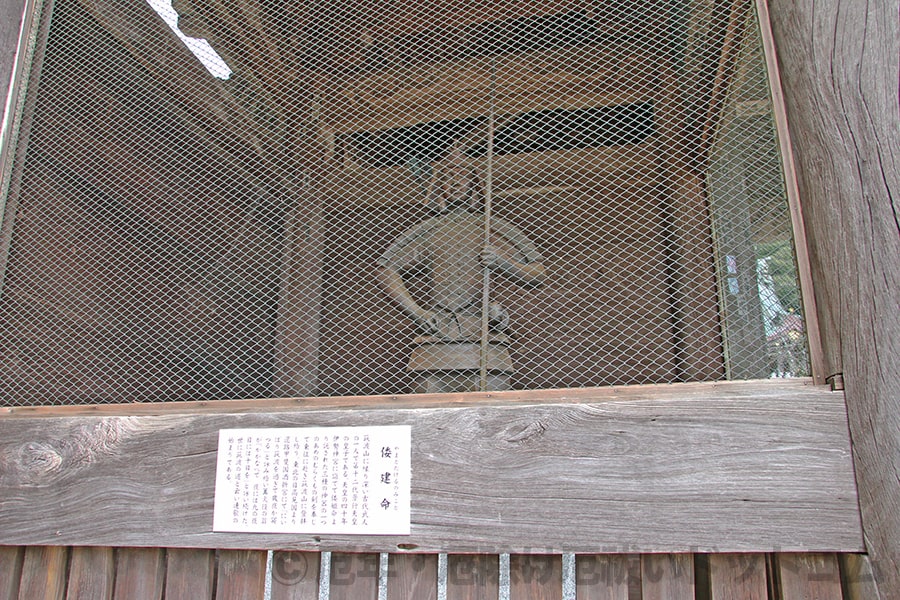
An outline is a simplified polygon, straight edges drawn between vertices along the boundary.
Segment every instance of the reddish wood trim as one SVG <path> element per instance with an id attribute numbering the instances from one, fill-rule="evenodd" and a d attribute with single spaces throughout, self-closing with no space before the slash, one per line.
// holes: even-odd
<path id="1" fill-rule="evenodd" d="M 388 598 L 413 598 L 417 600 L 437 600 L 438 556 L 434 554 L 426 555 L 392 554 L 389 559 L 387 590 Z"/>
<path id="2" fill-rule="evenodd" d="M 332 553 L 331 558 L 330 581 L 330 593 L 329 600 L 375 600 L 378 595 L 379 573 L 379 555 L 374 553 L 363 554 L 351 553 Z"/>
<path id="3" fill-rule="evenodd" d="M 168 549 L 166 560 L 166 572 L 165 595 L 166 600 L 212 600 L 215 580 L 215 551 L 203 549 Z"/>
<path id="4" fill-rule="evenodd" d="M 71 552 L 66 600 L 112 600 L 116 566 L 114 549 L 107 547 L 74 547 Z"/>
<path id="5" fill-rule="evenodd" d="M 26 548 L 19 589 L 19 598 L 23 600 L 63 600 L 65 595 L 67 571 L 69 554 L 68 548 L 55 546 L 40 546 Z"/>
<path id="6" fill-rule="evenodd" d="M 473 554 L 469 555 L 448 555 L 447 580 L 447 600 L 496 600 L 499 593 L 499 559 L 498 555 Z"/>
<path id="7" fill-rule="evenodd" d="M 519 555 L 510 555 L 510 600 L 562 600 L 562 557 L 558 555 Z"/>
<path id="8" fill-rule="evenodd" d="M 0 407 L 0 421 L 7 419 L 45 417 L 50 418 L 84 416 L 102 417 L 111 416 L 138 416 L 192 414 L 249 414 L 263 412 L 367 408 L 372 409 L 458 408 L 474 406 L 542 404 L 616 402 L 686 398 L 734 398 L 765 396 L 796 396 L 797 402 L 815 402 L 815 396 L 823 391 L 807 378 L 736 381 L 723 381 L 638 385 L 515 391 L 435 394 L 260 399 L 250 400 L 216 400 L 192 402 L 112 404 L 101 405 Z"/>

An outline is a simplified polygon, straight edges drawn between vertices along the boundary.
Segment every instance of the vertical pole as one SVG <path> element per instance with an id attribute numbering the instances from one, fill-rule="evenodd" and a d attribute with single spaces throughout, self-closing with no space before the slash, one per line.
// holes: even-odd
<path id="1" fill-rule="evenodd" d="M 484 210 L 484 246 L 490 246 L 493 154 L 495 119 L 495 90 L 496 72 L 495 57 L 492 56 L 490 66 L 490 100 L 487 137 Z M 481 314 L 482 320 L 480 358 L 480 384 L 479 388 L 482 392 L 487 390 L 487 382 L 488 368 L 487 363 L 488 351 L 490 292 L 490 268 L 483 266 L 483 285 Z"/>

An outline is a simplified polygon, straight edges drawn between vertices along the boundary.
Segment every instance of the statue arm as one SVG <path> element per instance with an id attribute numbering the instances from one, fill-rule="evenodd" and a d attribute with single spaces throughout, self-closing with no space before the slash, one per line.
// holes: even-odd
<path id="1" fill-rule="evenodd" d="M 481 260 L 483 265 L 499 272 L 512 279 L 521 285 L 530 286 L 540 285 L 546 279 L 546 274 L 542 256 L 524 233 L 516 227 L 502 219 L 495 219 L 492 224 L 492 230 L 512 244 L 516 251 L 515 258 L 507 255 L 492 246 L 486 246 L 482 252 Z"/>
<path id="2" fill-rule="evenodd" d="M 481 252 L 481 260 L 483 265 L 491 269 L 499 272 L 512 279 L 521 285 L 534 286 L 541 284 L 547 276 L 542 262 L 521 262 L 502 255 L 495 247 L 487 246 Z"/>
<path id="3" fill-rule="evenodd" d="M 390 298 L 396 303 L 423 328 L 426 332 L 433 333 L 437 331 L 436 316 L 434 312 L 423 308 L 416 303 L 409 292 L 399 272 L 394 268 L 388 265 L 382 265 L 378 267 L 377 280 Z"/>

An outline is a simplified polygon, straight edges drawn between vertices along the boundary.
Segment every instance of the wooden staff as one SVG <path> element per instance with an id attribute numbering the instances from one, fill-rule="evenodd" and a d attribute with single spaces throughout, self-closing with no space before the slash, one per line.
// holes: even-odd
<path id="1" fill-rule="evenodd" d="M 484 247 L 490 246 L 491 220 L 492 181 L 493 153 L 495 122 L 496 59 L 492 56 L 490 71 L 490 102 L 488 120 L 484 199 Z M 482 392 L 487 390 L 488 361 L 488 354 L 490 294 L 490 270 L 488 266 L 483 266 L 483 282 L 481 314 L 482 318 L 480 356 L 480 384 L 479 388 Z"/>

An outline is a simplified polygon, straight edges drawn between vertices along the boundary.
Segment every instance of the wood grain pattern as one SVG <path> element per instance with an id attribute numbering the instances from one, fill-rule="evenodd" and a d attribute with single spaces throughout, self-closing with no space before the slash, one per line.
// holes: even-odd
<path id="1" fill-rule="evenodd" d="M 709 556 L 711 600 L 768 600 L 765 554 L 714 554 Z"/>
<path id="2" fill-rule="evenodd" d="M 216 600 L 260 600 L 264 597 L 265 589 L 265 583 L 267 552 L 255 550 L 224 550 L 219 552 L 219 561 L 216 590 Z"/>
<path id="3" fill-rule="evenodd" d="M 113 549 L 108 547 L 75 547 L 71 551 L 66 600 L 111 600 L 113 596 L 113 589 L 115 573 L 115 553 Z"/>
<path id="4" fill-rule="evenodd" d="M 447 600 L 497 600 L 499 592 L 499 555 L 471 554 L 469 555 L 448 555 L 447 560 Z"/>
<path id="5" fill-rule="evenodd" d="M 319 553 L 309 552 L 275 551 L 273 555 L 272 578 L 272 600 L 317 600 L 319 593 L 320 563 L 321 559 Z"/>
<path id="6" fill-rule="evenodd" d="M 166 559 L 166 571 L 165 594 L 166 600 L 212 600 L 215 576 L 215 552 L 211 550 L 197 549 L 168 549 Z"/>
<path id="7" fill-rule="evenodd" d="M 604 390 L 605 402 L 585 402 L 591 392 L 573 393 L 569 404 L 516 404 L 433 409 L 360 408 L 355 410 L 305 409 L 249 414 L 176 414 L 144 417 L 0 418 L 0 490 L 5 500 L 0 516 L 0 544 L 146 545 L 176 547 L 282 548 L 295 550 L 457 552 L 526 552 L 530 553 L 656 551 L 862 550 L 842 395 L 817 387 L 792 384 L 784 386 L 700 387 L 705 393 L 681 397 L 678 386 L 668 386 L 668 397 L 640 399 L 641 389 Z M 291 535 L 211 533 L 211 524 L 218 429 L 236 427 L 284 427 L 410 424 L 413 434 L 412 533 L 408 536 Z M 68 510 L 57 510 L 64 497 Z"/>
<path id="8" fill-rule="evenodd" d="M 694 600 L 694 571 L 693 554 L 646 554 L 641 557 L 641 582 L 642 600 Z"/>
<path id="9" fill-rule="evenodd" d="M 836 554 L 826 553 L 808 553 L 800 554 L 780 553 L 777 558 L 779 580 L 782 600 L 842 600 L 843 596 L 838 562 Z"/>
<path id="10" fill-rule="evenodd" d="M 562 555 L 533 555 L 519 554 L 510 556 L 510 600 L 562 600 Z"/>
<path id="11" fill-rule="evenodd" d="M 438 578 L 438 556 L 433 554 L 428 555 L 418 554 L 392 554 L 389 559 L 387 590 L 387 596 L 389 600 L 413 599 L 418 600 L 437 600 L 438 594 L 437 582 Z"/>
<path id="12" fill-rule="evenodd" d="M 860 503 L 870 559 L 879 575 L 878 584 L 883 597 L 900 598 L 900 414 L 900 321 L 897 317 L 900 301 L 900 228 L 898 224 L 900 189 L 900 120 L 897 91 L 900 84 L 900 1 L 862 2 L 851 0 L 826 0 L 813 4 L 786 0 L 768 0 L 768 5 L 794 153 L 824 349 L 827 375 L 843 373 L 858 478 Z"/>
<path id="13" fill-rule="evenodd" d="M 576 600 L 629 600 L 629 557 L 625 555 L 581 555 L 576 557 Z"/>
<path id="14" fill-rule="evenodd" d="M 495 71 L 497 94 L 496 111 L 503 116 L 555 106 L 570 109 L 648 101 L 654 89 L 655 73 L 632 44 L 629 53 L 593 48 L 543 50 L 500 56 Z M 488 65 L 464 60 L 437 65 L 427 74 L 410 70 L 362 75 L 352 79 L 336 94 L 327 97 L 323 112 L 323 124 L 338 133 L 376 130 L 425 122 L 464 118 L 484 110 L 484 89 L 491 84 L 491 71 Z M 552 73 L 541 73 L 540 63 L 555 65 Z M 583 66 L 566 71 L 564 65 L 574 63 Z M 627 83 L 623 81 L 622 73 L 627 73 Z"/>
<path id="15" fill-rule="evenodd" d="M 374 600 L 378 597 L 379 577 L 379 555 L 372 553 L 363 554 L 359 553 L 333 553 L 331 559 L 330 582 L 330 600 Z"/>
<path id="16" fill-rule="evenodd" d="M 115 600 L 162 600 L 164 589 L 165 565 L 165 550 L 161 548 L 121 548 L 117 550 L 116 563 L 116 573 L 114 595 Z"/>
<path id="17" fill-rule="evenodd" d="M 0 600 L 16 600 L 18 597 L 18 592 L 22 571 L 25 548 L 20 546 L 0 546 Z"/>
<path id="18" fill-rule="evenodd" d="M 19 598 L 31 600 L 63 600 L 65 592 L 69 551 L 66 547 L 52 546 L 28 547 L 25 552 L 19 589 Z"/>

